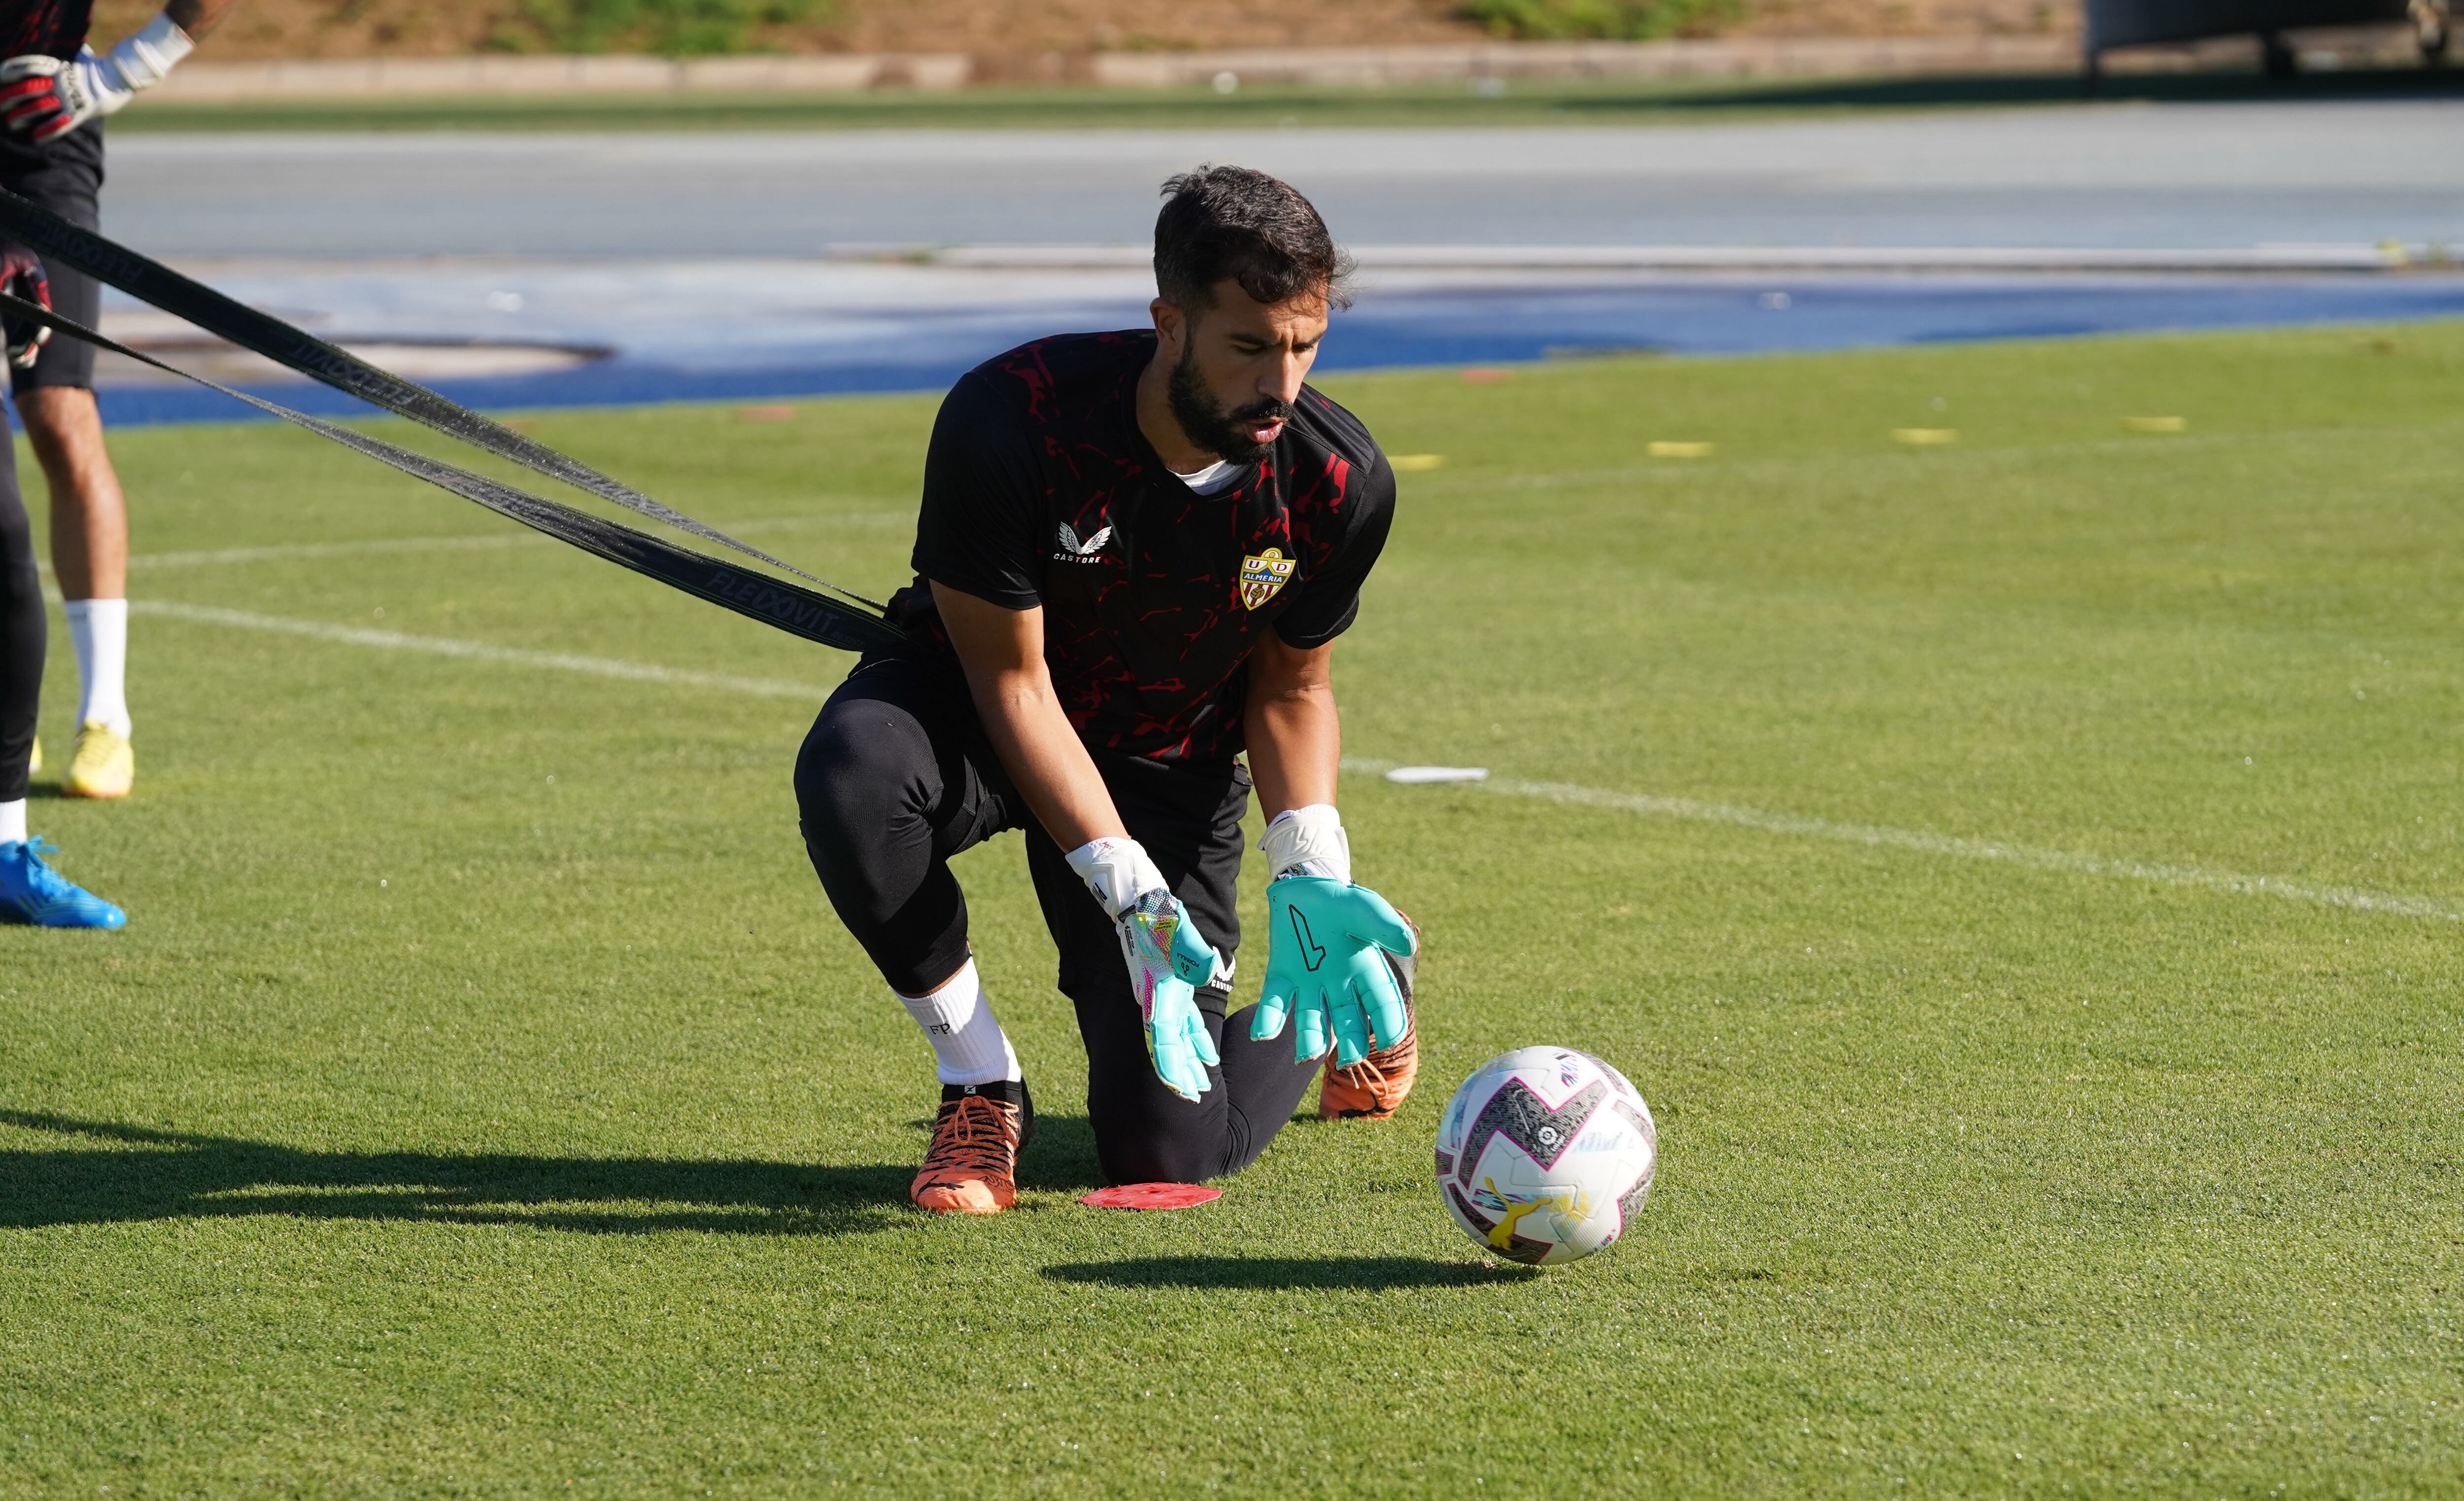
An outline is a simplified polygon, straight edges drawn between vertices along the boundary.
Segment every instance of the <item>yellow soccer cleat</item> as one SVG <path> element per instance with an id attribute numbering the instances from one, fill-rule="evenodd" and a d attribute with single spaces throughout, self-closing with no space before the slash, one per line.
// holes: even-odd
<path id="1" fill-rule="evenodd" d="M 134 784 L 134 754 L 131 740 L 98 721 L 88 721 L 79 730 L 71 762 L 61 784 L 68 796 L 99 799 L 118 799 L 128 795 Z"/>
<path id="2" fill-rule="evenodd" d="M 44 771 L 44 758 L 40 741 L 38 738 L 32 741 L 30 753 L 29 769 L 29 776 L 38 776 Z"/>

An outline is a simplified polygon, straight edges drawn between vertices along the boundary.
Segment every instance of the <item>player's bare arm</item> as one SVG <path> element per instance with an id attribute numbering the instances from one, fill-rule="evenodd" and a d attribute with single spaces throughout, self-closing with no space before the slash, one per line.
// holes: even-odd
<path id="1" fill-rule="evenodd" d="M 1105 837 L 1127 837 L 1125 828 L 1095 763 L 1059 706 L 1045 655 L 1043 609 L 1009 610 L 936 582 L 931 590 L 965 673 L 972 697 L 999 757 L 1044 829 L 1064 849 L 1074 850 Z"/>
<path id="2" fill-rule="evenodd" d="M 1292 647 L 1270 633 L 1262 639 L 1250 657 L 1246 709 L 1250 768 L 1261 810 L 1270 820 L 1294 809 L 1335 804 L 1340 749 L 1339 717 L 1332 686 L 1332 642 L 1308 649 Z"/>

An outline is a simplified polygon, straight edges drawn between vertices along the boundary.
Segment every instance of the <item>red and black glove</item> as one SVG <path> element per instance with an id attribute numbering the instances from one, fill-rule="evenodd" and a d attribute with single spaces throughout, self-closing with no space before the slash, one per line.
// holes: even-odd
<path id="1" fill-rule="evenodd" d="M 114 108 L 125 99 L 127 91 L 112 89 L 102 75 L 101 63 L 88 48 L 69 61 L 39 55 L 11 57 L 0 63 L 0 121 L 11 133 L 36 143 L 46 143 Z"/>
<path id="2" fill-rule="evenodd" d="M 66 60 L 44 55 L 17 55 L 0 61 L 0 124 L 15 135 L 35 143 L 43 143 L 124 106 L 136 94 L 157 83 L 195 47 L 192 39 L 165 11 L 102 55 L 82 45 L 77 56 Z"/>
<path id="3" fill-rule="evenodd" d="M 52 308 L 47 273 L 38 255 L 20 245 L 0 245 L 0 291 L 48 310 Z M 0 316 L 0 331 L 5 331 L 8 364 L 18 369 L 32 368 L 53 332 L 51 327 L 21 318 Z"/>

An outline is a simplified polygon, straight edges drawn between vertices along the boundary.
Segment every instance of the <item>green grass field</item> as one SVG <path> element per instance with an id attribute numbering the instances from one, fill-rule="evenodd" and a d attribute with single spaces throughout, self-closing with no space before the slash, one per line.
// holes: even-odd
<path id="1" fill-rule="evenodd" d="M 1211 1207 L 1169 1216 L 1092 1212 L 1081 1059 L 1013 838 L 963 857 L 982 962 L 1046 1111 L 1020 1210 L 992 1221 L 933 1222 L 903 1202 L 934 1096 L 928 1051 L 826 911 L 797 839 L 787 774 L 805 723 L 846 661 L 565 551 L 307 436 L 263 425 L 130 430 L 114 441 L 135 500 L 140 792 L 124 806 L 35 802 L 69 872 L 130 908 L 125 934 L 0 933 L 0 1491 L 31 1495 L 962 1494 L 2433 1496 L 2464 1488 L 2464 512 L 2456 504 L 2464 326 L 2450 324 L 1707 361 L 1565 362 L 1477 386 L 1441 370 L 1330 380 L 1395 452 L 1446 456 L 1405 481 L 1396 539 L 1338 662 L 1353 757 L 1491 766 L 1490 787 L 1345 784 L 1359 872 L 1426 924 L 1424 1086 L 1393 1123 L 1296 1124 Z M 541 415 L 539 435 L 858 588 L 898 582 L 930 399 L 810 402 L 778 422 L 717 407 Z M 1439 1209 L 1427 1154 L 1448 1088 L 1486 1056 L 1545 1040 L 1617 1062 L 1660 1114 L 1664 1167 L 1645 1220 L 1608 1255 L 1543 1274 L 1485 1262 Z M 45 724 L 60 752 L 75 694 L 61 636 Z M 609 677 L 531 651 L 712 676 Z M 1648 460 L 1649 439 L 1714 442 L 1703 461 Z M 1896 446 L 1907 427 L 1958 429 L 1954 447 Z M 2183 416 L 2181 434 L 2124 432 L 2127 416 Z"/>

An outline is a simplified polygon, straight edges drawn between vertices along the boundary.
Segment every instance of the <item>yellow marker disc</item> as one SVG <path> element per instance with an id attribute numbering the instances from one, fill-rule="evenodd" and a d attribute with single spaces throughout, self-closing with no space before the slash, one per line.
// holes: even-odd
<path id="1" fill-rule="evenodd" d="M 2187 419 L 2180 416 L 2126 416 L 2122 419 L 2122 427 L 2127 431 L 2151 433 L 2177 433 L 2187 430 Z"/>
<path id="2" fill-rule="evenodd" d="M 1389 455 L 1389 462 L 1396 472 L 1421 472 L 1438 470 L 1443 467 L 1446 461 L 1443 455 L 1432 453 Z"/>
<path id="3" fill-rule="evenodd" d="M 1953 429 L 1903 428 L 1892 430 L 1892 438 L 1898 443 L 1913 446 L 1945 446 L 1955 444 L 1959 437 L 1958 430 Z"/>
<path id="4" fill-rule="evenodd" d="M 1710 456 L 1715 450 L 1711 442 L 1654 440 L 1647 444 L 1647 453 L 1651 458 L 1701 458 Z"/>

